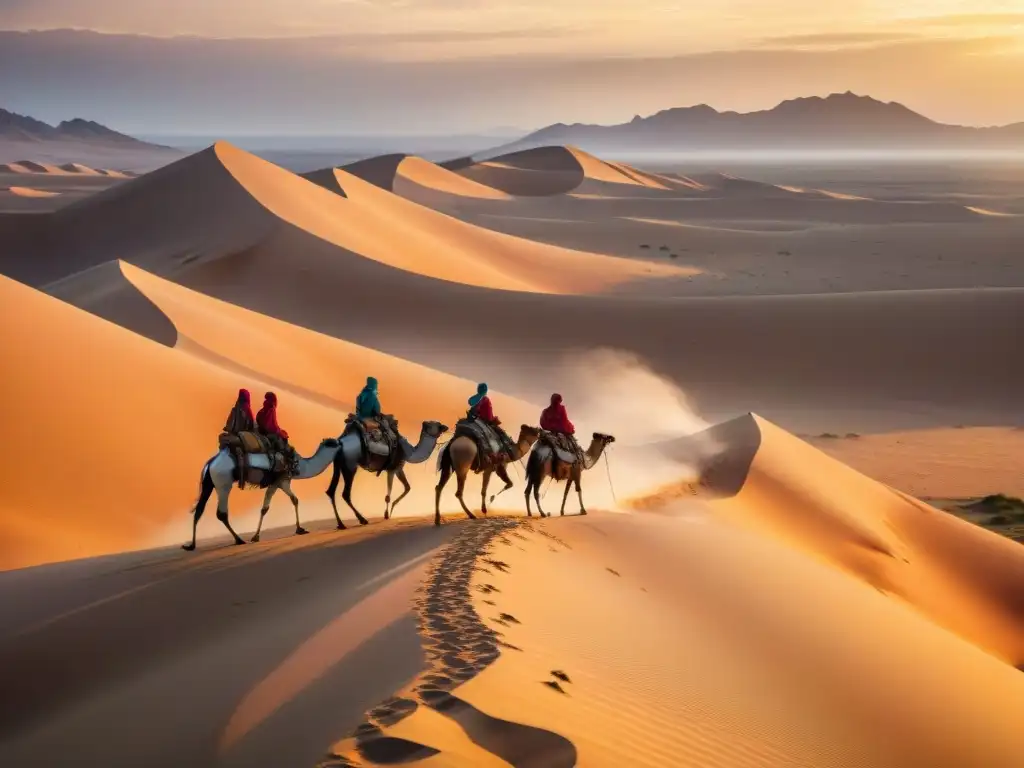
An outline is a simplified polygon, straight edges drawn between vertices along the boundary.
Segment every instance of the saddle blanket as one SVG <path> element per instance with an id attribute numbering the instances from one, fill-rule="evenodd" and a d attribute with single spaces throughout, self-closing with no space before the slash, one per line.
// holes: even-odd
<path id="1" fill-rule="evenodd" d="M 390 455 L 392 451 L 388 438 L 380 421 L 373 419 L 360 420 L 352 415 L 346 420 L 348 424 L 345 432 L 354 432 L 358 434 L 367 452 L 379 456 L 385 457 Z"/>
<path id="2" fill-rule="evenodd" d="M 484 422 L 474 419 L 462 419 L 457 422 L 453 438 L 463 436 L 473 439 L 477 445 L 478 450 L 489 457 L 504 453 L 507 455 L 506 447 L 497 433 Z"/>
<path id="3" fill-rule="evenodd" d="M 578 461 L 582 461 L 582 457 L 574 448 L 573 443 L 567 435 L 557 433 L 543 432 L 541 438 L 554 452 L 559 461 L 568 464 L 573 464 Z"/>

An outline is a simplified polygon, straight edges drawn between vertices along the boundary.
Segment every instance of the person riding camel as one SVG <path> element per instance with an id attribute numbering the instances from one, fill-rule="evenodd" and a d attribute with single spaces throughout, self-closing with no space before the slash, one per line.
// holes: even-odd
<path id="1" fill-rule="evenodd" d="M 355 415 L 360 421 L 371 420 L 377 421 L 384 436 L 393 451 L 397 446 L 397 434 L 391 419 L 382 413 L 378 390 L 378 380 L 373 376 L 367 378 L 366 384 L 359 394 L 356 399 Z"/>
<path id="2" fill-rule="evenodd" d="M 267 438 L 274 450 L 282 452 L 294 471 L 296 467 L 296 457 L 294 449 L 288 444 L 288 433 L 278 424 L 277 415 L 277 398 L 274 392 L 266 392 L 263 406 L 257 414 L 256 421 L 259 432 Z"/>
<path id="3" fill-rule="evenodd" d="M 553 393 L 550 399 L 550 405 L 542 411 L 540 419 L 540 426 L 542 430 L 560 436 L 565 442 L 569 451 L 576 454 L 582 461 L 582 452 L 574 436 L 575 428 L 569 418 L 561 394 Z"/>
<path id="4" fill-rule="evenodd" d="M 468 418 L 475 419 L 484 423 L 498 436 L 501 448 L 507 452 L 509 456 L 513 455 L 514 444 L 509 436 L 501 426 L 501 421 L 494 414 L 492 404 L 488 396 L 488 384 L 480 383 L 477 388 L 477 393 L 469 398 L 468 403 L 470 407 L 467 414 Z"/>
<path id="5" fill-rule="evenodd" d="M 224 425 L 223 432 L 236 437 L 240 432 L 251 432 L 255 430 L 255 423 L 251 407 L 250 394 L 247 389 L 240 389 L 235 403 Z M 244 450 L 239 442 L 233 449 L 235 460 L 239 468 L 238 484 L 240 489 L 244 489 L 245 481 L 245 457 Z"/>
<path id="6" fill-rule="evenodd" d="M 242 432 L 252 432 L 255 427 L 255 422 L 251 407 L 249 390 L 240 389 L 235 403 L 226 421 L 223 431 L 229 434 L 236 435 Z"/>

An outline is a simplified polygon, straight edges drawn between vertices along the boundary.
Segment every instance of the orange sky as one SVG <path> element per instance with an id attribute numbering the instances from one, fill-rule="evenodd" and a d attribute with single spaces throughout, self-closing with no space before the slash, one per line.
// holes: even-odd
<path id="1" fill-rule="evenodd" d="M 768 108 L 787 98 L 849 90 L 903 103 L 939 121 L 971 124 L 991 124 L 1024 121 L 1024 0 L 836 0 L 381 0 L 0 0 L 0 30 L 73 28 L 159 36 L 193 35 L 203 38 L 283 38 L 337 36 L 284 53 L 285 58 L 328 56 L 377 62 L 380 71 L 407 66 L 409 81 L 452 75 L 445 70 L 421 66 L 467 59 L 490 62 L 479 70 L 492 80 L 497 72 L 514 94 L 523 88 L 558 92 L 557 105 L 542 105 L 543 94 L 507 115 L 493 115 L 492 124 L 541 125 L 555 120 L 613 122 L 670 107 L 704 102 L 721 109 L 750 110 Z M 456 79 L 472 91 L 472 73 L 460 72 Z M 231 59 L 219 54 L 216 63 L 222 70 L 232 69 Z M 605 81 L 601 102 L 595 103 L 591 93 Z M 367 85 L 375 80 L 374 69 L 367 68 Z M 467 128 L 486 127 L 482 120 Z"/>

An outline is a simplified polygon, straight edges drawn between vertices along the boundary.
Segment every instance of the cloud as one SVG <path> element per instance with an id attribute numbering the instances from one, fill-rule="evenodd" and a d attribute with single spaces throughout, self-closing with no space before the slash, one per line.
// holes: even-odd
<path id="1" fill-rule="evenodd" d="M 951 14 L 935 16 L 905 18 L 898 21 L 901 25 L 927 28 L 954 27 L 991 27 L 1024 26 L 1024 13 L 974 13 L 972 14 Z"/>
<path id="2" fill-rule="evenodd" d="M 780 36 L 764 38 L 759 41 L 759 45 L 769 47 L 777 46 L 786 48 L 821 47 L 840 47 L 879 44 L 884 44 L 909 40 L 917 37 L 912 33 L 900 32 L 876 31 L 874 32 L 818 33 Z"/>

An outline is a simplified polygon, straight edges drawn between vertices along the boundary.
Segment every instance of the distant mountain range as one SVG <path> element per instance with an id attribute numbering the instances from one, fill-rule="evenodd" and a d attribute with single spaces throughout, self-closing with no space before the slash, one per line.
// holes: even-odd
<path id="1" fill-rule="evenodd" d="M 555 124 L 536 131 L 511 144 L 493 150 L 492 155 L 544 145 L 570 144 L 595 153 L 628 151 L 645 153 L 720 150 L 797 150 L 920 149 L 941 150 L 986 149 L 1024 149 L 1024 123 L 998 127 L 975 128 L 938 123 L 898 103 L 882 101 L 848 92 L 826 96 L 790 99 L 769 110 L 746 113 L 720 112 L 707 105 L 667 109 L 647 117 L 635 116 L 631 122 L 615 125 Z"/>
<path id="2" fill-rule="evenodd" d="M 83 142 L 96 145 L 114 145 L 126 147 L 141 148 L 146 147 L 164 149 L 160 145 L 150 144 L 113 130 L 99 123 L 79 118 L 64 121 L 55 127 L 31 117 L 22 115 L 0 108 L 0 140 L 23 142 L 55 142 L 66 141 Z"/>

